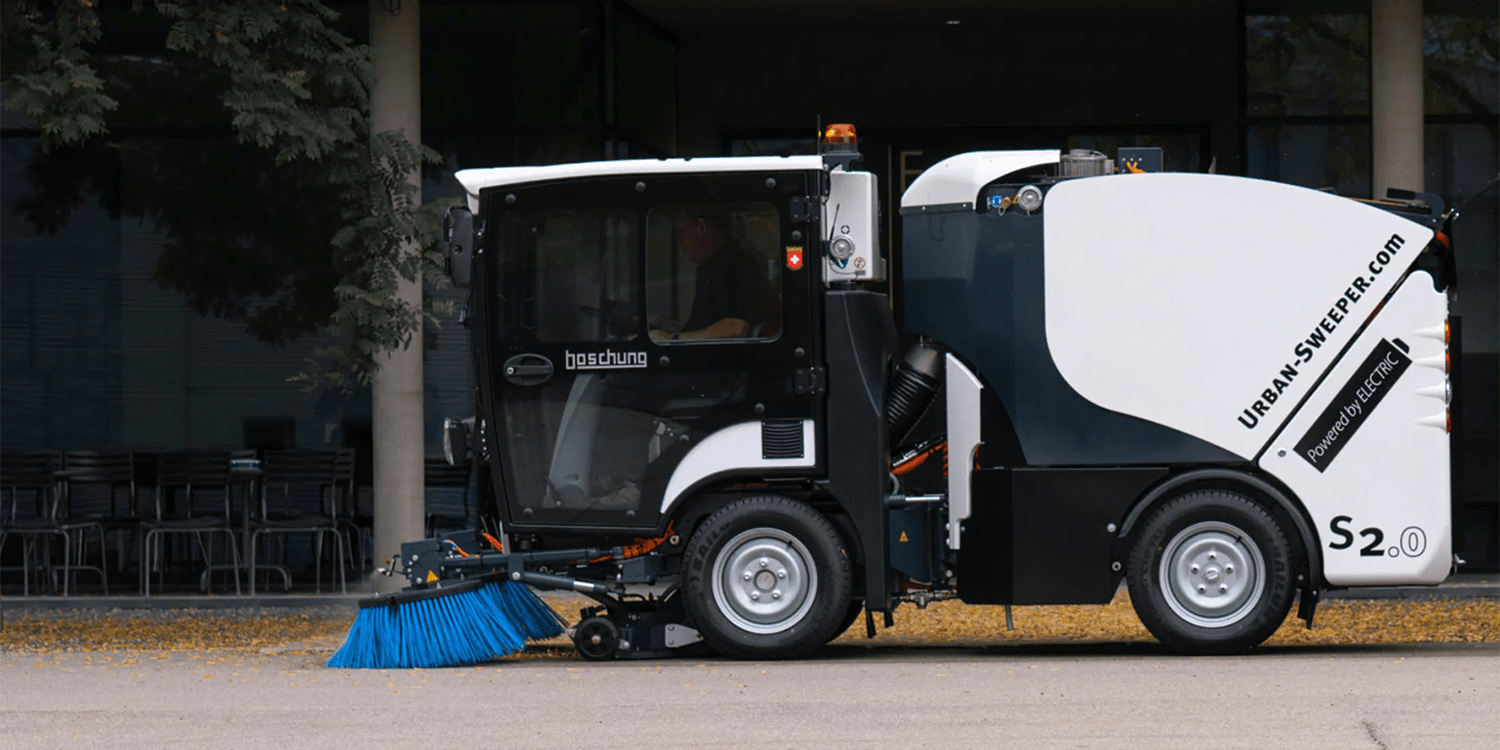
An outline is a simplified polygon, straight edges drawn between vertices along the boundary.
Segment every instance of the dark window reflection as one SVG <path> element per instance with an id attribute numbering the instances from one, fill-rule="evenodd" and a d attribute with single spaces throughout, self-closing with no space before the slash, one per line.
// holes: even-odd
<path id="1" fill-rule="evenodd" d="M 634 212 L 618 209 L 563 210 L 507 213 L 499 227 L 500 247 L 508 262 L 507 273 L 529 276 L 529 297 L 521 300 L 521 325 L 534 329 L 537 341 L 551 343 L 627 341 L 640 334 L 639 218 Z"/>
<path id="2" fill-rule="evenodd" d="M 1250 125 L 1247 141 L 1247 172 L 1249 176 L 1288 183 L 1316 189 L 1330 188 L 1342 196 L 1369 196 L 1371 191 L 1371 130 L 1369 124 L 1281 124 L 1267 123 Z"/>
<path id="3" fill-rule="evenodd" d="M 1500 47 L 1500 24 L 1494 16 L 1425 15 L 1423 53 L 1425 111 L 1427 115 L 1473 115 L 1493 117 L 1500 109 L 1500 67 L 1497 63 L 1497 51 Z"/>
<path id="4" fill-rule="evenodd" d="M 1362 14 L 1335 15 L 1251 15 L 1246 17 L 1246 62 L 1247 114 L 1254 116 L 1289 116 L 1368 115 L 1370 90 L 1369 16 Z"/>

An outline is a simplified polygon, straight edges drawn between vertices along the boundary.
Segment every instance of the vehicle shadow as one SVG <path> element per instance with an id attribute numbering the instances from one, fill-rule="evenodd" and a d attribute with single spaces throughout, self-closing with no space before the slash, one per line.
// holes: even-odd
<path id="1" fill-rule="evenodd" d="M 1146 657 L 1249 659 L 1292 656 L 1316 656 L 1406 654 L 1417 652 L 1426 654 L 1487 652 L 1500 655 L 1500 643 L 1490 642 L 1371 643 L 1367 644 L 1295 644 L 1262 645 L 1241 654 L 1225 656 L 1197 656 L 1177 654 L 1159 643 L 1143 641 L 1084 641 L 1029 643 L 997 643 L 865 644 L 848 641 L 826 645 L 809 657 L 820 660 L 838 661 L 886 657 L 938 656 L 971 657 L 1071 657 L 1077 658 Z"/>

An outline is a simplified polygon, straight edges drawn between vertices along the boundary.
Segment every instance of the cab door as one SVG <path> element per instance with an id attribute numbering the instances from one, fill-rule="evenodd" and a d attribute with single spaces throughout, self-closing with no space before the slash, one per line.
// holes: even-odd
<path id="1" fill-rule="evenodd" d="M 484 190 L 486 275 L 481 287 L 481 404 L 500 465 L 495 479 L 510 530 L 578 528 L 636 530 L 658 527 L 665 506 L 705 484 L 808 470 L 816 461 L 809 446 L 801 461 L 776 463 L 734 454 L 733 441 L 715 443 L 730 450 L 693 450 L 714 434 L 789 433 L 815 417 L 818 396 L 806 387 L 807 369 L 818 360 L 814 267 L 801 257 L 816 229 L 805 206 L 816 172 L 742 172 L 695 175 L 643 175 L 600 177 Z M 712 253 L 703 251 L 705 232 L 714 234 Z"/>

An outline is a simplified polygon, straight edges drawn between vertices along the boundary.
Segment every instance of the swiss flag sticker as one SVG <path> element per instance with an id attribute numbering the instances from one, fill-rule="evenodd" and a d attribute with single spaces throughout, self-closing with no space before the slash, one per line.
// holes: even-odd
<path id="1" fill-rule="evenodd" d="M 786 265 L 789 270 L 800 270 L 804 262 L 804 255 L 802 246 L 788 246 L 786 250 Z"/>

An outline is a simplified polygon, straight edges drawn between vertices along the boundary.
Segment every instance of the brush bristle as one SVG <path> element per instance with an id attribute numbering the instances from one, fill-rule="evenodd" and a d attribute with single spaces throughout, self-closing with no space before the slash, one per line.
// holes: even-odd
<path id="1" fill-rule="evenodd" d="M 361 608 L 342 647 L 329 661 L 327 666 L 339 668 L 432 668 L 480 663 L 523 650 L 526 641 L 555 637 L 563 631 L 561 618 L 524 585 L 493 581 L 481 587 L 391 605 Z"/>

